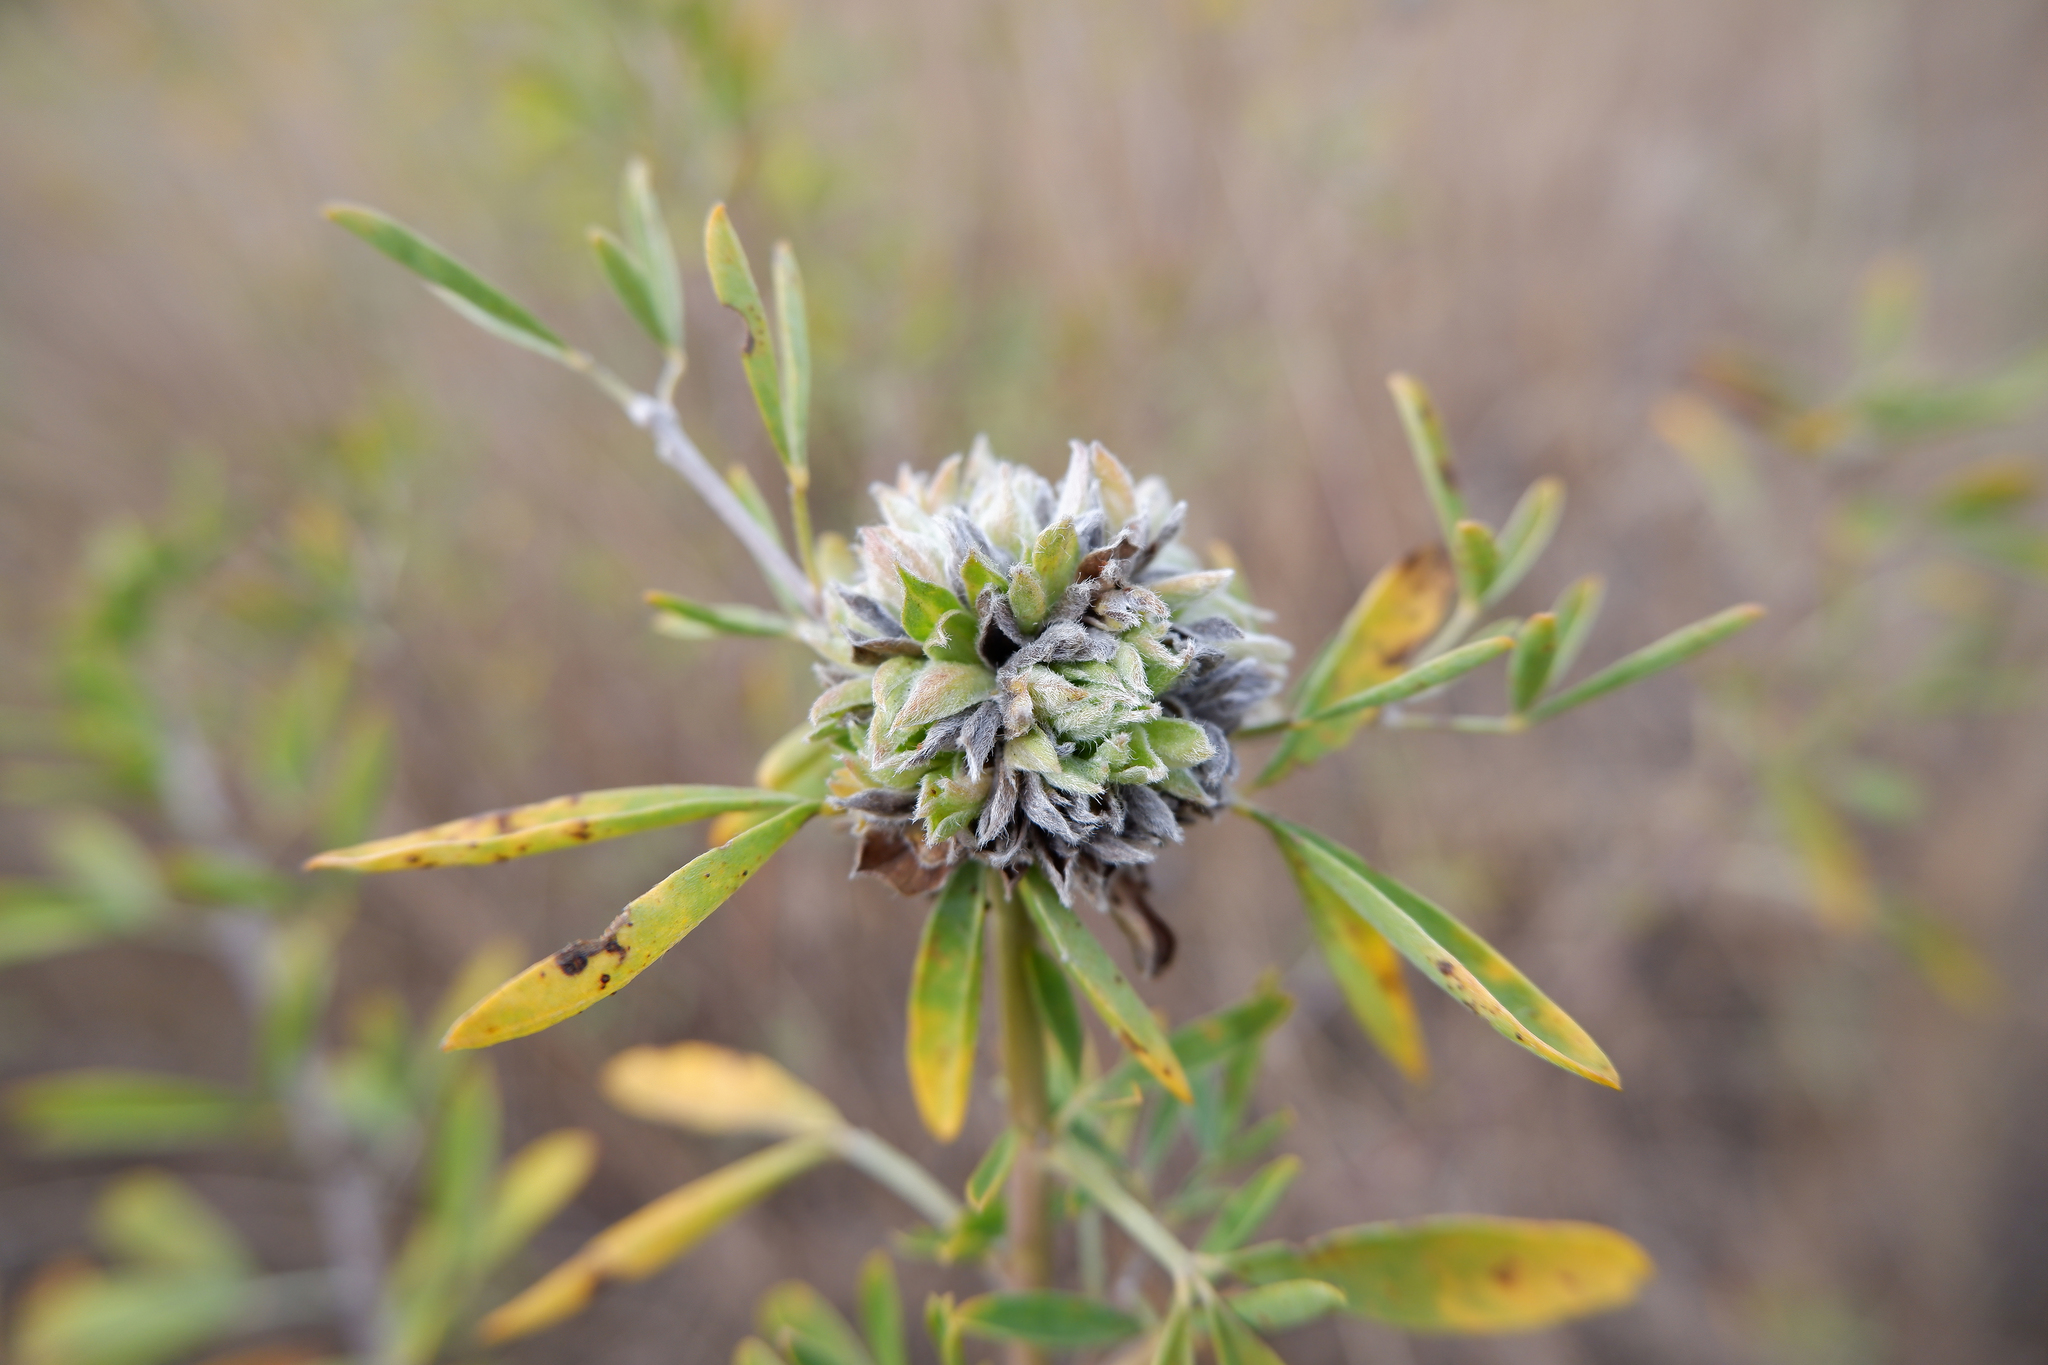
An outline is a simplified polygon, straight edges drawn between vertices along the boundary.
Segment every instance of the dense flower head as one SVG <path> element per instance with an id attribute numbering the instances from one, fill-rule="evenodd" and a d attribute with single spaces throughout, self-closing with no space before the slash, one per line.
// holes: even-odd
<path id="1" fill-rule="evenodd" d="M 1171 951 L 1171 936 L 1145 903 L 1141 869 L 1192 820 L 1219 807 L 1236 767 L 1228 736 L 1280 687 L 1289 646 L 1254 629 L 1263 614 L 1233 591 L 1231 568 L 1207 568 L 1179 539 L 1186 512 L 1157 477 L 1138 481 L 1102 446 L 1075 443 L 1066 476 L 1055 486 L 1027 467 L 995 459 L 979 441 L 972 452 L 872 489 L 882 520 L 858 532 L 851 575 L 827 587 L 825 690 L 810 711 L 815 735 L 847 752 L 829 787 L 835 804 L 855 817 L 859 870 L 877 872 L 907 892 L 933 887 L 963 858 L 1013 873 L 1039 865 L 1068 904 L 1089 903 L 1116 914 L 1156 968 Z"/>

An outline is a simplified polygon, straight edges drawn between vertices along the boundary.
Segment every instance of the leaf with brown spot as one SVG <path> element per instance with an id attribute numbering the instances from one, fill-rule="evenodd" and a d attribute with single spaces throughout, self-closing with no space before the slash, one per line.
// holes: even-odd
<path id="1" fill-rule="evenodd" d="M 432 827 L 319 854 L 306 863 L 306 868 L 373 872 L 494 863 L 737 811 L 780 811 L 798 802 L 798 797 L 771 790 L 699 785 L 660 785 L 589 792 L 460 819 Z"/>
<path id="2" fill-rule="evenodd" d="M 1416 1332 L 1489 1333 L 1529 1331 L 1628 1305 L 1655 1269 L 1640 1245 L 1619 1232 L 1591 1223 L 1478 1217 L 1443 1217 L 1406 1222 L 1376 1223 L 1334 1231 L 1296 1248 L 1274 1243 L 1251 1248 L 1231 1258 L 1231 1271 L 1254 1285 L 1313 1278 L 1334 1286 L 1344 1294 L 1348 1312 Z"/>
<path id="3" fill-rule="evenodd" d="M 1400 674 L 1442 625 L 1456 597 L 1457 583 L 1448 558 L 1440 547 L 1415 551 L 1375 576 L 1336 633 L 1317 655 L 1304 677 L 1295 702 L 1295 716 L 1301 719 Z M 1265 786 L 1346 745 L 1359 727 L 1373 719 L 1376 712 L 1363 711 L 1340 718 L 1307 724 L 1288 732 L 1256 783 Z"/>
<path id="4" fill-rule="evenodd" d="M 443 1042 L 444 1049 L 460 1049 L 490 1046 L 540 1031 L 582 1011 L 633 979 L 720 906 L 821 808 L 818 802 L 796 805 L 727 843 L 708 850 L 627 906 L 603 940 L 584 942 L 544 958 L 505 983 L 453 1023 Z M 594 952 L 616 957 L 603 973 L 586 972 L 581 962 Z"/>
<path id="5" fill-rule="evenodd" d="M 1423 973 L 1507 1038 L 1561 1067 L 1595 1082 L 1620 1089 L 1619 1073 L 1591 1037 L 1497 951 L 1448 914 L 1408 888 L 1370 868 L 1352 852 L 1314 832 L 1262 811 L 1238 808 L 1267 827 L 1299 879 L 1311 879 L 1366 922 Z"/>

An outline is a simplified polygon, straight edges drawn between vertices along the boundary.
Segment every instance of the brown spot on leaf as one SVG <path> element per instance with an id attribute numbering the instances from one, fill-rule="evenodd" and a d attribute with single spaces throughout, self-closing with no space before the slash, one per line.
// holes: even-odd
<path id="1" fill-rule="evenodd" d="M 611 978 L 609 974 L 600 974 L 599 983 L 601 989 L 610 985 Z"/>
<path id="2" fill-rule="evenodd" d="M 1511 1287 L 1519 1277 L 1519 1266 L 1512 1260 L 1506 1260 L 1496 1264 L 1491 1270 L 1491 1278 L 1503 1287 Z"/>
<path id="3" fill-rule="evenodd" d="M 593 837 L 591 826 L 588 819 L 577 821 L 568 831 L 569 837 L 579 841 L 587 841 Z"/>
<path id="4" fill-rule="evenodd" d="M 502 833 L 509 833 L 514 829 L 513 813 L 510 809 L 497 812 L 493 818 L 497 828 Z"/>

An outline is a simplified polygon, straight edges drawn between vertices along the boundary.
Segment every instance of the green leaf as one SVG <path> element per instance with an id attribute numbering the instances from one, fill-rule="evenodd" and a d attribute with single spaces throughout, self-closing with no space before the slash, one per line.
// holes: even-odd
<path id="1" fill-rule="evenodd" d="M 1307 717 L 1312 722 L 1334 720 L 1397 703 L 1444 685 L 1508 652 L 1515 644 L 1511 637 L 1493 636 L 1475 641 L 1445 653 L 1393 678 L 1324 708 Z"/>
<path id="2" fill-rule="evenodd" d="M 1109 1305 L 1082 1295 L 1050 1290 L 986 1293 L 959 1304 L 956 1320 L 964 1333 L 985 1339 L 1019 1342 L 1058 1350 L 1073 1350 L 1112 1345 L 1138 1335 L 1143 1328 L 1135 1318 Z"/>
<path id="3" fill-rule="evenodd" d="M 741 346 L 742 363 L 750 389 L 779 459 L 787 471 L 798 469 L 784 423 L 780 384 L 767 315 L 744 249 L 722 203 L 712 208 L 705 228 L 705 250 L 714 292 L 721 304 L 739 315 L 747 330 Z"/>
<path id="4" fill-rule="evenodd" d="M 32 1148 L 49 1155 L 173 1150 L 210 1145 L 247 1137 L 268 1110 L 261 1103 L 215 1083 L 177 1075 L 106 1068 L 51 1074 L 20 1082 L 7 1092 L 6 1105 L 10 1118 Z"/>
<path id="5" fill-rule="evenodd" d="M 985 905 L 980 864 L 966 862 L 953 872 L 926 921 L 913 966 L 908 1011 L 906 1058 L 917 1109 L 927 1129 L 942 1142 L 957 1138 L 971 1098 L 984 973 L 982 964 Z"/>
<path id="6" fill-rule="evenodd" d="M 1487 601 L 1499 570 L 1501 556 L 1490 529 L 1482 523 L 1468 519 L 1456 523 L 1450 547 L 1461 599 L 1476 604 Z"/>
<path id="7" fill-rule="evenodd" d="M 818 802 L 803 802 L 703 854 L 628 905 L 599 939 L 579 941 L 537 962 L 470 1009 L 451 1026 L 442 1046 L 452 1049 L 486 1047 L 539 1031 L 583 1011 L 625 985 L 717 909 L 821 808 Z"/>
<path id="8" fill-rule="evenodd" d="M 1211 1342 L 1217 1365 L 1283 1365 L 1279 1357 L 1264 1343 L 1231 1305 L 1227 1301 L 1211 1304 L 1207 1310 Z"/>
<path id="9" fill-rule="evenodd" d="M 97 1202 L 93 1216 L 95 1238 L 113 1257 L 151 1271 L 239 1279 L 248 1274 L 253 1266 L 247 1249 L 234 1229 L 183 1182 L 161 1171 L 143 1170 L 124 1173 L 109 1184 Z"/>
<path id="10" fill-rule="evenodd" d="M 1537 613 L 1528 618 L 1514 639 L 1514 656 L 1509 665 L 1510 708 L 1518 714 L 1527 712 L 1542 694 L 1551 676 L 1557 649 L 1557 620 L 1551 613 Z"/>
<path id="11" fill-rule="evenodd" d="M 799 1175 L 829 1159 L 833 1153 L 825 1138 L 806 1136 L 788 1140 L 755 1153 L 665 1195 L 600 1233 L 563 1264 L 485 1318 L 476 1330 L 483 1344 L 495 1344 L 540 1331 L 583 1310 L 605 1280 L 641 1280 L 684 1254 L 741 1213 Z"/>
<path id="12" fill-rule="evenodd" d="M 1085 1034 L 1079 1010 L 1065 977 L 1057 963 L 1035 943 L 1027 960 L 1034 992 L 1046 1032 L 1054 1046 L 1047 1059 L 1054 1067 L 1054 1102 L 1058 1103 L 1071 1092 L 1083 1073 Z"/>
<path id="13" fill-rule="evenodd" d="M 738 811 L 788 811 L 801 802 L 796 797 L 772 790 L 694 785 L 661 785 L 589 792 L 483 814 L 318 855 L 305 864 L 310 869 L 334 868 L 362 872 L 494 863 Z"/>
<path id="14" fill-rule="evenodd" d="M 1751 604 L 1734 607 L 1678 630 L 1616 662 L 1582 682 L 1533 708 L 1529 713 L 1532 720 L 1545 720 L 1681 663 L 1753 624 L 1764 615 L 1763 607 Z"/>
<path id="15" fill-rule="evenodd" d="M 1020 882 L 1020 893 L 1037 929 L 1100 1016 L 1130 1052 L 1168 1092 L 1184 1102 L 1193 1100 L 1187 1077 L 1163 1029 L 1093 935 L 1089 933 L 1072 910 L 1061 902 L 1042 872 L 1035 869 Z"/>
<path id="16" fill-rule="evenodd" d="M 1195 1365 L 1196 1359 L 1195 1351 L 1197 1336 L 1192 1320 L 1192 1311 L 1185 1303 L 1176 1303 L 1155 1337 L 1150 1355 L 1146 1359 L 1148 1365 Z"/>
<path id="17" fill-rule="evenodd" d="M 489 1189 L 501 1152 L 501 1107 L 495 1081 L 489 1069 L 468 1065 L 455 1081 L 430 1131 L 423 1193 L 434 1215 L 466 1242 L 479 1229 Z"/>
<path id="18" fill-rule="evenodd" d="M 889 734 L 896 737 L 904 736 L 920 727 L 967 709 L 995 694 L 995 673 L 982 664 L 932 661 L 917 669 L 913 681 L 888 725 Z"/>
<path id="19" fill-rule="evenodd" d="M 1305 675 L 1294 706 L 1297 718 L 1310 716 L 1333 704 L 1400 675 L 1442 626 L 1455 596 L 1455 577 L 1445 553 L 1434 548 L 1409 555 L 1375 575 L 1333 637 L 1321 648 Z M 1317 722 L 1288 732 L 1256 783 L 1268 786 L 1295 769 L 1341 748 L 1370 716 L 1359 711 L 1339 720 Z"/>
<path id="20" fill-rule="evenodd" d="M 864 1258 L 860 1272 L 858 1289 L 861 1323 L 870 1353 L 876 1365 L 908 1365 L 908 1351 L 899 1290 L 893 1263 L 885 1251 L 877 1249 Z"/>
<path id="21" fill-rule="evenodd" d="M 71 888 L 91 907 L 93 917 L 104 927 L 135 929 L 155 918 L 168 900 L 158 863 L 153 851 L 122 823 L 96 811 L 82 810 L 66 813 L 56 824 L 49 841 L 49 853 Z"/>
<path id="22" fill-rule="evenodd" d="M 599 1083 L 609 1103 L 640 1118 L 716 1135 L 755 1133 L 789 1136 L 834 1132 L 845 1127 L 845 1120 L 826 1098 L 801 1082 L 770 1058 L 695 1041 L 663 1046 L 639 1046 L 617 1054 L 604 1066 Z"/>
<path id="23" fill-rule="evenodd" d="M 1278 1281 L 1227 1295 L 1229 1304 L 1251 1327 L 1263 1331 L 1285 1331 L 1305 1325 L 1346 1307 L 1346 1298 L 1342 1291 L 1324 1281 L 1312 1279 Z"/>
<path id="24" fill-rule="evenodd" d="M 30 882 L 0 885 L 0 966 L 36 961 L 85 948 L 119 932 L 115 927 L 102 923 L 91 905 L 78 895 L 55 886 Z"/>
<path id="25" fill-rule="evenodd" d="M 780 396 L 784 427 L 789 443 L 789 463 L 794 471 L 806 471 L 808 420 L 812 382 L 807 306 L 801 274 L 793 251 L 787 242 L 777 242 L 773 254 L 772 269 L 779 336 Z"/>
<path id="26" fill-rule="evenodd" d="M 1400 955 L 1381 933 L 1348 906 L 1342 897 L 1311 873 L 1302 859 L 1287 857 L 1313 933 L 1326 962 L 1353 1013 L 1375 1046 L 1413 1082 L 1420 1084 L 1428 1075 L 1428 1056 L 1422 1028 L 1400 966 Z"/>
<path id="27" fill-rule="evenodd" d="M 1604 597 L 1604 582 L 1597 576 L 1588 576 L 1574 582 L 1561 593 L 1551 612 L 1556 620 L 1556 649 L 1550 672 L 1553 678 L 1561 679 L 1568 675 L 1599 615 Z"/>
<path id="28" fill-rule="evenodd" d="M 1511 511 L 1498 536 L 1499 565 L 1481 603 L 1487 606 L 1498 601 L 1519 584 L 1547 548 L 1561 519 L 1566 492 L 1561 481 L 1545 476 L 1533 483 Z"/>
<path id="29" fill-rule="evenodd" d="M 965 1186 L 965 1194 L 969 1206 L 977 1211 L 986 1208 L 1001 1191 L 1013 1164 L 1017 1149 L 1018 1137 L 1015 1127 L 1005 1127 L 972 1172 Z"/>
<path id="30" fill-rule="evenodd" d="M 1291 1155 L 1278 1158 L 1257 1172 L 1227 1198 L 1201 1240 L 1198 1250 L 1209 1253 L 1223 1253 L 1234 1249 L 1255 1234 L 1298 1175 L 1301 1167 L 1300 1159 Z"/>
<path id="31" fill-rule="evenodd" d="M 742 604 L 705 605 L 667 592 L 650 590 L 644 594 L 644 601 L 664 614 L 657 621 L 657 628 L 680 638 L 707 638 L 720 635 L 758 637 L 793 637 L 797 623 L 785 615 Z"/>
<path id="32" fill-rule="evenodd" d="M 494 1268 L 519 1251 L 572 1200 L 593 1173 L 597 1158 L 597 1139 L 585 1129 L 563 1129 L 547 1133 L 522 1148 L 505 1163 L 490 1197 L 477 1242 L 477 1262 L 486 1269 Z"/>
<path id="33" fill-rule="evenodd" d="M 748 513 L 769 535 L 779 549 L 783 546 L 782 532 L 765 494 L 744 465 L 734 464 L 727 471 L 727 482 Z M 785 600 L 779 580 L 770 579 L 771 589 L 775 589 L 786 610 L 801 615 L 802 607 L 791 600 Z"/>
<path id="34" fill-rule="evenodd" d="M 1076 529 L 1070 520 L 1062 520 L 1041 531 L 1032 548 L 1028 561 L 1048 606 L 1056 605 L 1074 581 L 1083 553 Z"/>
<path id="35" fill-rule="evenodd" d="M 673 344 L 668 335 L 653 296 L 652 287 L 641 268 L 623 244 L 609 232 L 593 226 L 588 233 L 588 240 L 608 281 L 628 313 L 659 344 Z"/>
<path id="36" fill-rule="evenodd" d="M 1351 1313 L 1417 1332 L 1489 1333 L 1531 1331 L 1631 1303 L 1655 1268 L 1637 1243 L 1610 1229 L 1589 1223 L 1473 1217 L 1444 1217 L 1403 1223 L 1375 1223 L 1331 1232 L 1296 1249 L 1274 1244 L 1250 1249 L 1231 1259 L 1233 1272 L 1258 1284 L 1306 1278 L 1324 1281 L 1341 1289 Z"/>
<path id="37" fill-rule="evenodd" d="M 765 1343 L 753 1336 L 742 1340 L 734 1349 L 730 1365 L 784 1365 L 783 1358 Z"/>
<path id="38" fill-rule="evenodd" d="M 800 1281 L 784 1281 L 765 1292 L 757 1307 L 756 1327 L 764 1337 L 788 1350 L 795 1341 L 812 1346 L 811 1359 L 834 1365 L 870 1365 L 867 1351 L 843 1316 L 811 1286 Z"/>
<path id="39" fill-rule="evenodd" d="M 326 206 L 324 215 L 420 277 L 455 310 L 496 335 L 565 362 L 572 358 L 571 348 L 523 307 L 414 230 L 375 210 L 347 203 Z"/>
<path id="40" fill-rule="evenodd" d="M 33 1290 L 15 1310 L 12 1359 L 19 1365 L 173 1365 L 230 1332 L 242 1313 L 248 1291 L 242 1282 L 218 1277 L 183 1274 L 108 1275 L 87 1271 L 65 1277 L 41 1291 Z"/>
<path id="41" fill-rule="evenodd" d="M 1455 919 L 1414 892 L 1368 867 L 1356 855 L 1318 834 L 1265 812 L 1245 811 L 1269 829 L 1299 879 L 1315 878 L 1369 923 L 1426 976 L 1508 1038 L 1549 1061 L 1586 1078 L 1619 1089 L 1618 1072 L 1591 1038 L 1504 958 Z"/>
<path id="42" fill-rule="evenodd" d="M 1437 518 L 1446 547 L 1457 542 L 1457 525 L 1466 515 L 1447 439 L 1432 399 L 1421 383 L 1409 375 L 1396 373 L 1387 382 L 1424 487 Z"/>
<path id="43" fill-rule="evenodd" d="M 898 574 L 904 590 L 904 603 L 901 618 L 905 631 L 920 644 L 928 641 L 941 619 L 948 614 L 964 610 L 955 594 L 945 587 L 927 582 L 898 565 Z"/>
<path id="44" fill-rule="evenodd" d="M 1228 1059 L 1256 1043 L 1288 1017 L 1294 1005 L 1291 998 L 1263 979 L 1251 998 L 1178 1027 L 1170 1036 L 1170 1045 L 1187 1073 Z M 1083 1107 L 1126 1093 L 1137 1078 L 1149 1072 L 1136 1058 L 1128 1058 L 1076 1096 L 1062 1116 L 1063 1122 Z"/>
<path id="45" fill-rule="evenodd" d="M 666 223 L 653 189 L 648 164 L 637 156 L 628 163 L 623 179 L 621 194 L 621 221 L 631 252 L 641 269 L 657 325 L 651 329 L 657 340 L 680 352 L 683 345 L 684 305 L 679 266 Z"/>

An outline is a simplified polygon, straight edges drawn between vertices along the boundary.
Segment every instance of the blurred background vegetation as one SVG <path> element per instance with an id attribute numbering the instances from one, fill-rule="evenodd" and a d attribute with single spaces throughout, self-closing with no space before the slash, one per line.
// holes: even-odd
<path id="1" fill-rule="evenodd" d="M 1354 1028 L 1255 829 L 1230 821 L 1158 869 L 1185 951 L 1152 996 L 1181 1017 L 1242 992 L 1277 959 L 1302 1007 L 1273 1043 L 1266 1103 L 1293 1106 L 1307 1169 L 1273 1231 L 1449 1209 L 1597 1219 L 1640 1238 L 1663 1272 L 1638 1308 L 1538 1338 L 1430 1343 L 1347 1322 L 1290 1340 L 1296 1362 L 2002 1362 L 2048 1353 L 2048 1021 L 2033 983 L 2048 964 L 2048 735 L 2040 724 L 2044 558 L 2030 491 L 2048 463 L 2037 346 L 2048 333 L 2048 184 L 2038 172 L 2048 14 L 2023 0 L 1591 5 L 1198 0 L 1125 6 L 696 0 L 9 4 L 0 19 L 0 690 L 10 751 L 47 747 L 87 540 L 109 522 L 179 507 L 180 470 L 211 468 L 250 538 L 299 548 L 375 540 L 383 586 L 348 628 L 350 667 L 396 731 L 386 830 L 591 786 L 740 780 L 811 692 L 790 651 L 653 636 L 640 589 L 750 601 L 752 566 L 598 394 L 473 332 L 315 215 L 334 196 L 378 203 L 441 239 L 577 334 L 637 354 L 576 229 L 608 218 L 618 165 L 645 153 L 681 235 L 719 197 L 752 241 L 786 234 L 804 255 L 818 359 L 813 454 L 821 526 L 864 520 L 864 484 L 990 436 L 1000 454 L 1056 470 L 1068 436 L 1095 437 L 1192 500 L 1195 538 L 1229 541 L 1282 634 L 1313 645 L 1378 565 L 1431 535 L 1381 377 L 1405 367 L 1436 390 L 1477 512 L 1494 519 L 1537 474 L 1570 481 L 1570 525 L 1529 598 L 1593 571 L 1611 583 L 1596 656 L 1751 595 L 1774 617 L 1722 658 L 1521 738 L 1375 732 L 1283 800 L 1463 912 L 1605 1043 L 1629 1089 L 1602 1093 L 1466 1027 L 1435 1027 L 1437 1085 L 1411 1090 Z M 922 911 L 844 873 L 844 845 L 810 835 L 636 993 L 494 1055 L 510 1145 L 570 1124 L 599 1134 L 593 1182 L 536 1244 L 535 1265 L 720 1158 L 609 1113 L 590 1085 L 599 1061 L 630 1042 L 696 1037 L 772 1054 L 940 1171 L 960 1176 L 998 1120 L 978 1111 L 959 1150 L 936 1150 L 906 1119 L 900 1002 Z M 397 993 L 421 1019 L 480 946 L 508 935 L 529 955 L 574 937 L 697 849 L 688 832 L 515 865 L 370 882 L 339 955 L 341 998 Z M 211 958 L 114 943 L 0 971 L 0 1080 L 106 1064 L 234 1078 L 251 1051 L 229 981 Z M 843 1173 L 791 1191 L 671 1274 L 616 1292 L 576 1328 L 576 1358 L 625 1363 L 723 1358 L 762 1286 L 790 1274 L 837 1286 L 887 1203 Z M 88 1208 L 123 1159 L 40 1156 L 18 1135 L 0 1149 L 0 1293 L 87 1243 Z M 199 1151 L 167 1161 L 279 1272 L 319 1264 L 312 1199 L 281 1155 Z M 712 459 L 774 472 L 737 367 L 719 357 L 739 332 L 694 274 L 684 414 Z M 0 875 L 44 878 L 76 813 L 11 764 Z M 195 634 L 208 668 L 248 684 L 324 669 L 310 628 L 242 654 Z M 267 852 L 311 853 L 315 835 L 278 819 Z M 230 734 L 262 713 L 258 698 L 214 718 Z M 508 1358 L 557 1359 L 546 1337 Z"/>

